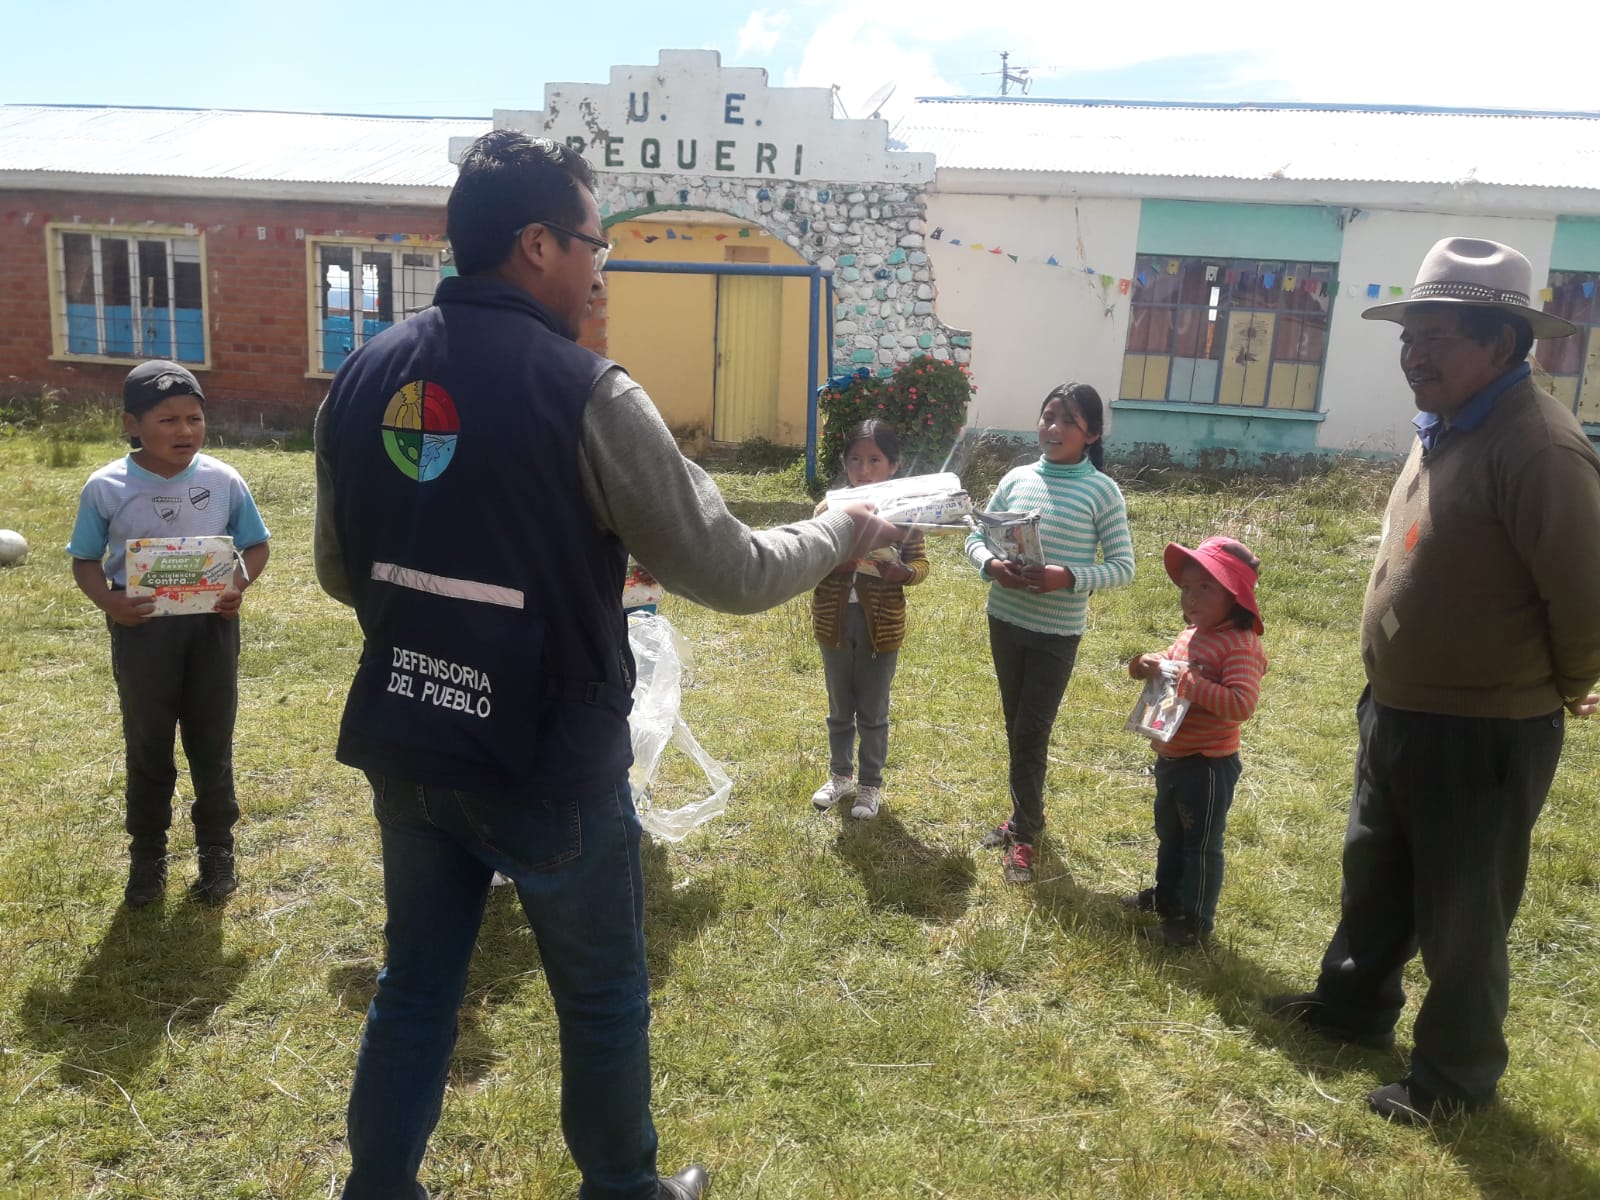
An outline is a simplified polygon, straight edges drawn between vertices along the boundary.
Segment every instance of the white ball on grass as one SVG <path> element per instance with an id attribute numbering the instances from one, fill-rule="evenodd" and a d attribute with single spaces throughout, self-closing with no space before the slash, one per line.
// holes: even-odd
<path id="1" fill-rule="evenodd" d="M 23 535 L 14 530 L 0 528 L 0 565 L 7 566 L 20 564 L 25 559 L 28 552 L 28 544 Z"/>

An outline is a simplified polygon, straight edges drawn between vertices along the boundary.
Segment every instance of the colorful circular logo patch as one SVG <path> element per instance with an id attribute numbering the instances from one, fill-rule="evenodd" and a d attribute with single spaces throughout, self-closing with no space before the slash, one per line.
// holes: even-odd
<path id="1" fill-rule="evenodd" d="M 403 386 L 391 399 L 383 418 L 383 441 L 391 460 L 408 477 L 423 483 L 436 478 L 449 466 L 456 449 L 460 426 L 457 410 L 451 397 L 439 384 L 423 381 L 414 381 Z"/>

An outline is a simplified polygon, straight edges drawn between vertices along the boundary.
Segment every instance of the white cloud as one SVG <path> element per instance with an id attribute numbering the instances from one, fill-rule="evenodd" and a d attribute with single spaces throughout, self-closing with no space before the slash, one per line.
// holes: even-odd
<path id="1" fill-rule="evenodd" d="M 935 66 L 931 49 L 884 17 L 882 7 L 863 12 L 862 6 L 854 6 L 821 19 L 806 45 L 797 67 L 785 72 L 785 85 L 838 87 L 840 103 L 852 118 L 866 118 L 873 114 L 867 105 L 885 85 L 893 85 L 893 95 L 879 108 L 879 114 L 892 125 L 918 95 L 949 94 L 958 90 Z"/>
<path id="2" fill-rule="evenodd" d="M 1150 63 L 1153 95 L 1200 94 L 1216 99 L 1299 99 L 1324 102 L 1428 104 L 1459 107 L 1596 108 L 1600 102 L 1582 57 L 1561 52 L 1600 41 L 1600 5 L 1572 5 L 1553 18 L 1531 19 L 1517 12 L 1362 0 L 1314 10 L 1276 0 L 1233 0 L 1224 12 L 1185 0 L 1133 0 L 1133 4 L 1045 6 L 1030 0 L 878 0 L 870 7 L 853 0 L 818 0 L 797 10 L 796 23 L 813 29 L 797 68 L 785 73 L 792 84 L 841 86 L 843 97 L 861 102 L 884 80 L 898 84 L 893 109 L 915 94 L 993 94 L 998 88 L 999 50 L 1010 50 L 1012 68 L 1026 67 L 1038 82 L 1078 72 L 1124 70 Z M 1185 80 L 1195 66 L 1182 60 L 1205 56 L 1235 67 L 1220 87 L 1215 74 Z M 1066 95 L 1060 82 L 1044 90 Z"/>
<path id="3" fill-rule="evenodd" d="M 790 16 L 785 12 L 770 13 L 759 9 L 751 12 L 738 34 L 737 59 L 742 62 L 749 61 L 756 56 L 770 55 L 777 45 Z"/>

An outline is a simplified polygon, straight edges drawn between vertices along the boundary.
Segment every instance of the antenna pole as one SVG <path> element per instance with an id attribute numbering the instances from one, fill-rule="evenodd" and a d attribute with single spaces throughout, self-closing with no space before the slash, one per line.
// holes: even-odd
<path id="1" fill-rule="evenodd" d="M 1018 68 L 1015 72 L 1008 67 L 1009 53 L 1002 50 L 1000 54 L 1002 62 L 1000 92 L 1000 96 L 1008 96 L 1010 84 L 1017 84 L 1021 93 L 1026 94 L 1029 90 L 1030 81 L 1028 68 Z"/>

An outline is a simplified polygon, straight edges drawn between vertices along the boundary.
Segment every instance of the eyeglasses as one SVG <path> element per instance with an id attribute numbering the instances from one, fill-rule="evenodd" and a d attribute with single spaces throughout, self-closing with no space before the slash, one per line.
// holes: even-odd
<path id="1" fill-rule="evenodd" d="M 598 272 L 604 268 L 612 248 L 611 243 L 546 220 L 531 221 L 511 232 L 514 238 L 520 237 L 525 229 L 533 225 L 540 225 L 546 228 L 571 237 L 594 247 L 594 270 Z"/>

